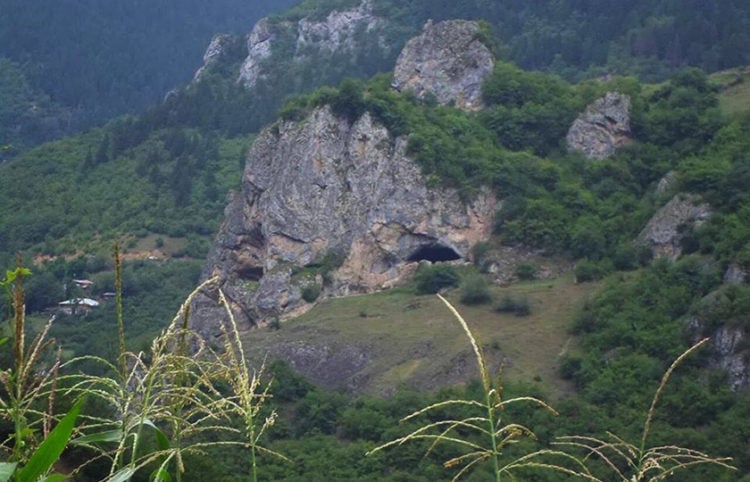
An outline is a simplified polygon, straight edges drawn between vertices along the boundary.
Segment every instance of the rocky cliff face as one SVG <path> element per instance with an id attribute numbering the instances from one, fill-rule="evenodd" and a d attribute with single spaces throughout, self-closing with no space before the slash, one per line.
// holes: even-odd
<path id="1" fill-rule="evenodd" d="M 446 260 L 467 258 L 473 244 L 488 237 L 496 202 L 490 194 L 482 194 L 470 205 L 462 202 L 457 192 L 442 188 L 429 188 L 417 165 L 406 155 L 406 139 L 392 137 L 386 128 L 375 123 L 367 113 L 353 123 L 336 117 L 328 107 L 318 109 L 302 122 L 281 122 L 262 132 L 249 153 L 240 194 L 236 194 L 226 210 L 226 218 L 208 259 L 205 277 L 219 275 L 236 317 L 245 326 L 299 313 L 310 306 L 303 298 L 304 291 L 322 289 L 325 297 L 377 291 L 392 286 L 411 276 L 420 260 Z M 201 327 L 216 332 L 211 323 L 222 315 L 208 303 L 197 303 L 194 313 Z"/>
<path id="2" fill-rule="evenodd" d="M 704 336 L 710 336 L 710 342 L 711 354 L 709 358 L 709 364 L 711 368 L 724 371 L 727 375 L 727 381 L 730 388 L 734 391 L 744 390 L 750 388 L 750 350 L 748 350 L 748 341 L 750 334 L 743 327 L 743 319 L 722 319 L 722 325 L 706 333 L 706 327 L 711 325 L 700 313 L 690 317 L 687 321 L 687 327 L 695 343 Z M 720 288 L 706 296 L 701 302 L 704 307 L 727 302 L 724 289 Z"/>
<path id="3" fill-rule="evenodd" d="M 249 88 L 253 88 L 259 80 L 265 79 L 264 63 L 272 54 L 274 48 L 283 48 L 282 44 L 294 44 L 284 61 L 301 61 L 317 53 L 332 54 L 350 53 L 365 47 L 363 40 L 367 34 L 373 34 L 377 37 L 387 22 L 373 14 L 371 0 L 365 0 L 356 7 L 348 10 L 334 10 L 321 20 L 303 18 L 294 22 L 288 20 L 274 25 L 267 18 L 259 21 L 248 36 L 247 43 L 248 54 L 240 70 L 239 81 Z M 384 35 L 379 37 L 380 48 L 388 49 Z"/>
<path id="4" fill-rule="evenodd" d="M 236 48 L 241 40 L 236 35 L 218 34 L 213 37 L 203 56 L 203 60 L 204 64 L 195 73 L 193 81 L 199 81 L 200 79 L 211 66 L 221 61 L 228 52 Z"/>
<path id="5" fill-rule="evenodd" d="M 750 388 L 750 353 L 741 348 L 747 345 L 748 334 L 741 327 L 721 326 L 711 338 L 711 345 L 714 350 L 714 355 L 712 358 L 712 365 L 727 372 L 729 387 L 734 391 Z"/>
<path id="6" fill-rule="evenodd" d="M 494 66 L 494 57 L 490 49 L 480 41 L 480 27 L 476 22 L 460 20 L 451 20 L 433 24 L 429 22 L 425 25 L 422 34 L 408 41 L 397 61 L 394 73 L 394 84 L 400 90 L 411 90 L 421 99 L 427 94 L 433 94 L 441 104 L 455 103 L 457 107 L 469 110 L 477 110 L 483 106 L 481 98 L 481 86 L 486 77 L 491 74 Z"/>
<path id="7" fill-rule="evenodd" d="M 697 196 L 687 195 L 677 195 L 656 212 L 639 235 L 639 241 L 645 243 L 651 247 L 655 257 L 666 256 L 672 259 L 679 257 L 682 251 L 680 243 L 685 231 L 693 229 L 705 221 L 711 214 L 711 209 L 709 205 L 701 201 Z"/>
<path id="8" fill-rule="evenodd" d="M 268 19 L 264 18 L 257 22 L 253 29 L 247 38 L 247 46 L 248 54 L 240 69 L 239 80 L 245 84 L 248 88 L 253 88 L 261 77 L 262 73 L 261 68 L 262 62 L 271 56 L 272 41 L 274 37 Z"/>
<path id="9" fill-rule="evenodd" d="M 580 152 L 589 159 L 602 159 L 612 156 L 618 148 L 623 146 L 631 140 L 630 121 L 630 111 L 631 105 L 629 96 L 616 92 L 609 92 L 606 96 L 596 100 L 575 120 L 568 132 L 566 139 L 568 149 Z"/>

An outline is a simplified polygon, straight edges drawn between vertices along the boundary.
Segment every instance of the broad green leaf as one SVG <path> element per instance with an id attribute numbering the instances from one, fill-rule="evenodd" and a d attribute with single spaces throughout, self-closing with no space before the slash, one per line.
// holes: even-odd
<path id="1" fill-rule="evenodd" d="M 21 471 L 18 475 L 17 482 L 35 482 L 50 469 L 67 445 L 73 431 L 76 419 L 80 411 L 82 404 L 82 400 L 79 400 L 42 442 L 32 455 L 28 463 Z"/>
<path id="2" fill-rule="evenodd" d="M 149 419 L 144 419 L 143 424 L 151 428 L 155 431 L 157 442 L 157 448 L 160 450 L 165 450 L 169 449 L 171 445 L 169 440 L 166 434 L 160 429 Z"/>
<path id="3" fill-rule="evenodd" d="M 107 480 L 107 482 L 125 482 L 129 481 L 131 477 L 135 474 L 136 470 L 130 467 L 126 467 L 117 472 L 113 477 Z"/>
<path id="4" fill-rule="evenodd" d="M 18 463 L 14 462 L 12 463 L 0 463 L 0 482 L 8 482 L 12 476 Z"/>
<path id="5" fill-rule="evenodd" d="M 150 478 L 151 482 L 171 482 L 171 477 L 167 470 L 161 468 L 156 470 L 152 473 Z"/>
<path id="6" fill-rule="evenodd" d="M 79 437 L 71 441 L 71 444 L 76 445 L 85 445 L 94 443 L 113 442 L 117 442 L 122 439 L 123 433 L 120 429 L 91 434 Z"/>

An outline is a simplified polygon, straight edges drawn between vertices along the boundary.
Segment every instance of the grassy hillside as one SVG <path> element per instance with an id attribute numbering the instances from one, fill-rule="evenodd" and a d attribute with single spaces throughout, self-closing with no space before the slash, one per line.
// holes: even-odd
<path id="1" fill-rule="evenodd" d="M 401 386 L 431 390 L 466 381 L 478 376 L 465 336 L 453 317 L 436 297 L 428 295 L 417 296 L 411 289 L 395 289 L 382 293 L 326 300 L 301 317 L 282 323 L 280 329 L 265 328 L 247 333 L 245 340 L 252 356 L 258 360 L 267 354 L 284 358 L 293 366 L 336 389 L 332 381 L 346 376 L 351 383 L 340 388 L 371 394 L 386 394 Z M 572 316 L 596 286 L 576 284 L 570 275 L 556 280 L 519 283 L 508 287 L 492 287 L 493 302 L 477 306 L 461 306 L 458 302 L 459 292 L 454 292 L 448 298 L 455 301 L 474 329 L 495 369 L 501 369 L 508 380 L 546 387 L 556 397 L 570 393 L 571 385 L 559 377 L 560 356 L 576 346 L 570 334 Z M 532 312 L 527 316 L 519 316 L 494 310 L 502 299 L 508 297 L 528 299 Z M 309 366 L 311 353 L 320 357 L 322 366 L 317 368 Z"/>

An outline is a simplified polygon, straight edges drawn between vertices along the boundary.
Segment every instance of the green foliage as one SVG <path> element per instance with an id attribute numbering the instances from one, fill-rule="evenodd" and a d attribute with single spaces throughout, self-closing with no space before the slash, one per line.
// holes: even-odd
<path id="1" fill-rule="evenodd" d="M 636 134 L 643 139 L 658 145 L 663 145 L 682 151 L 693 150 L 711 140 L 721 124 L 718 100 L 715 90 L 709 83 L 706 74 L 698 69 L 687 69 L 675 75 L 666 86 L 660 88 L 647 98 L 647 109 L 641 119 L 636 119 L 635 126 Z"/>
<path id="2" fill-rule="evenodd" d="M 576 265 L 574 272 L 578 282 L 588 282 L 602 279 L 607 273 L 606 268 L 600 263 L 587 260 L 581 260 Z"/>
<path id="3" fill-rule="evenodd" d="M 500 301 L 495 310 L 502 313 L 511 313 L 520 317 L 529 316 L 531 313 L 531 304 L 527 296 L 504 296 Z"/>
<path id="4" fill-rule="evenodd" d="M 442 263 L 420 266 L 414 278 L 416 286 L 417 293 L 424 294 L 432 294 L 437 293 L 442 289 L 459 286 L 460 281 L 460 277 L 455 267 Z"/>
<path id="5" fill-rule="evenodd" d="M 313 284 L 308 284 L 303 287 L 301 291 L 301 295 L 304 300 L 309 303 L 313 303 L 317 300 L 319 296 L 321 291 L 321 287 L 316 283 L 311 283 Z"/>
<path id="6" fill-rule="evenodd" d="M 488 281 L 480 275 L 474 274 L 476 275 L 470 275 L 464 278 L 460 286 L 460 302 L 467 305 L 475 305 L 487 303 L 491 301 L 492 297 L 488 287 Z"/>
<path id="7" fill-rule="evenodd" d="M 515 273 L 518 278 L 522 280 L 532 280 L 536 277 L 538 269 L 535 263 L 526 261 L 528 262 L 523 262 L 518 265 L 515 270 Z"/>

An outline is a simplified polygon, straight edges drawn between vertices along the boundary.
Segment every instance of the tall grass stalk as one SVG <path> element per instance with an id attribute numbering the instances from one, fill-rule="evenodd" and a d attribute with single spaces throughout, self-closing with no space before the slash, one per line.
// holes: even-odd
<path id="1" fill-rule="evenodd" d="M 452 479 L 457 480 L 466 475 L 480 463 L 490 461 L 496 482 L 500 482 L 507 476 L 514 479 L 513 473 L 523 469 L 546 469 L 594 480 L 585 466 L 576 457 L 558 450 L 542 449 L 536 450 L 507 461 L 504 452 L 507 447 L 523 439 L 536 439 L 533 431 L 523 425 L 503 420 L 503 411 L 512 404 L 523 403 L 535 405 L 553 414 L 557 414 L 553 408 L 545 402 L 533 397 L 519 397 L 503 400 L 502 395 L 502 383 L 498 376 L 494 381 L 490 374 L 480 345 L 460 313 L 444 298 L 438 294 L 439 299 L 444 303 L 458 321 L 470 342 L 479 369 L 483 392 L 482 401 L 458 399 L 439 402 L 414 412 L 401 421 L 406 421 L 444 408 L 471 408 L 476 413 L 463 419 L 447 419 L 429 423 L 404 436 L 381 445 L 368 452 L 368 455 L 412 441 L 425 440 L 432 442 L 425 455 L 430 454 L 439 443 L 448 443 L 463 449 L 463 454 L 446 460 L 443 464 L 446 468 L 462 466 Z M 465 437 L 466 433 L 475 434 L 476 440 Z"/>
<path id="2" fill-rule="evenodd" d="M 209 350 L 202 337 L 188 329 L 185 320 L 194 297 L 202 290 L 217 280 L 209 278 L 190 294 L 170 324 L 152 343 L 148 353 L 125 352 L 119 355 L 117 365 L 100 357 L 87 356 L 74 359 L 65 364 L 64 368 L 71 369 L 83 361 L 98 363 L 107 370 L 107 375 L 75 374 L 63 378 L 72 382 L 69 392 L 87 393 L 105 403 L 112 411 L 105 416 L 85 415 L 86 425 L 80 429 L 86 434 L 74 441 L 75 444 L 94 448 L 110 461 L 109 481 L 124 481 L 148 465 L 158 463 L 157 480 L 165 480 L 173 462 L 176 478 L 180 481 L 184 467 L 181 459 L 184 452 L 201 452 L 207 443 L 200 441 L 200 435 L 207 432 L 225 430 L 224 425 L 216 423 L 220 417 L 213 410 L 213 401 L 222 395 L 214 385 L 217 377 L 216 355 Z M 155 449 L 143 450 L 147 439 L 155 441 Z M 123 366 L 127 369 L 122 375 Z"/>
<path id="3" fill-rule="evenodd" d="M 262 445 L 261 439 L 265 433 L 275 422 L 277 415 L 274 409 L 264 415 L 264 405 L 271 396 L 270 391 L 271 382 L 263 383 L 264 363 L 258 370 L 251 370 L 245 356 L 240 336 L 240 332 L 230 306 L 223 292 L 218 290 L 220 303 L 224 306 L 228 321 L 222 324 L 224 343 L 223 350 L 219 357 L 222 370 L 221 378 L 230 388 L 230 392 L 214 402 L 217 410 L 229 418 L 238 417 L 243 421 L 243 446 L 249 451 L 250 481 L 257 482 L 258 475 L 258 454 L 265 454 L 286 460 L 285 456 Z"/>
<path id="4" fill-rule="evenodd" d="M 733 470 L 737 470 L 730 465 L 731 458 L 714 457 L 699 451 L 674 445 L 648 446 L 648 439 L 651 433 L 651 427 L 661 395 L 669 379 L 676 368 L 690 355 L 708 342 L 710 338 L 705 338 L 694 345 L 680 355 L 670 366 L 663 376 L 654 395 L 645 420 L 641 438 L 638 444 L 628 442 L 613 433 L 607 433 L 606 439 L 584 436 L 573 436 L 559 437 L 556 445 L 579 449 L 583 449 L 585 453 L 584 462 L 588 462 L 595 456 L 601 459 L 620 482 L 653 482 L 665 480 L 679 471 L 703 464 L 717 465 Z"/>
<path id="5" fill-rule="evenodd" d="M 46 442 L 37 440 L 34 433 L 41 432 L 46 439 L 51 433 L 52 415 L 59 364 L 59 352 L 51 367 L 47 366 L 43 362 L 47 349 L 54 344 L 54 340 L 47 337 L 55 319 L 53 315 L 27 347 L 26 342 L 26 326 L 24 278 L 32 273 L 23 266 L 23 259 L 18 254 L 15 269 L 7 272 L 0 285 L 7 293 L 11 302 L 10 321 L 14 335 L 12 347 L 13 355 L 12 367 L 0 372 L 0 383 L 3 389 L 0 398 L 0 417 L 10 419 L 13 425 L 13 432 L 4 440 L 0 441 L 0 449 L 10 454 L 10 471 L 17 466 L 22 467 L 15 474 L 39 473 L 44 475 L 59 454 L 54 441 Z M 43 469 L 28 467 L 33 459 L 37 465 L 40 456 L 49 460 L 49 464 L 45 464 Z M 46 404 L 47 412 L 43 408 Z M 57 437 L 61 437 L 58 430 Z M 6 469 L 9 465 L 3 464 Z"/>

